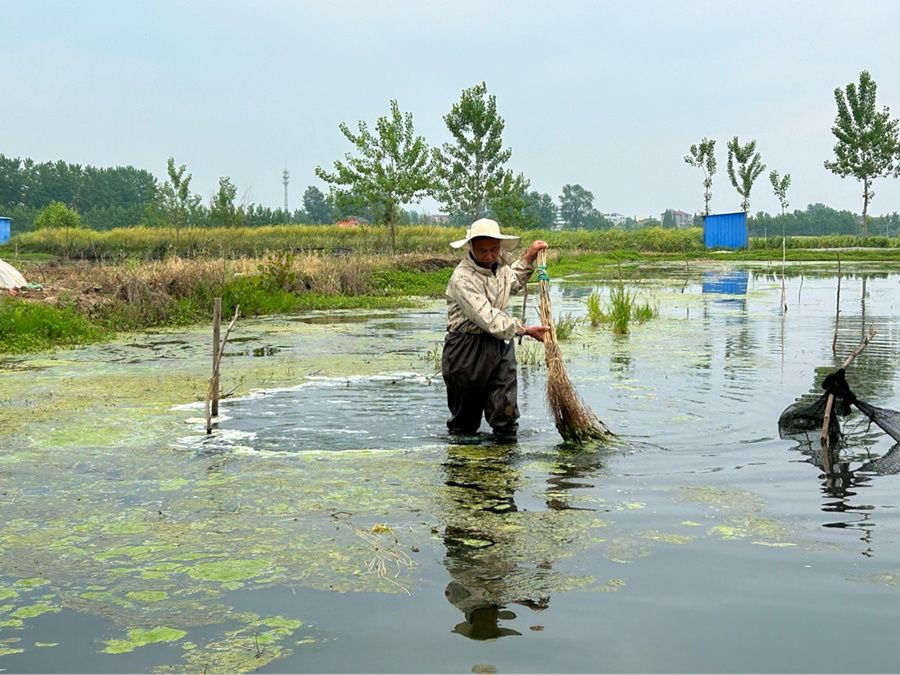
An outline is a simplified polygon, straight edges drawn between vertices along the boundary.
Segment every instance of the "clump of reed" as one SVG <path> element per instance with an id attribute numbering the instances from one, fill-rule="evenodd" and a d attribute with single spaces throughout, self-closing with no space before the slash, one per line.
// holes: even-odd
<path id="1" fill-rule="evenodd" d="M 618 335 L 628 335 L 631 321 L 635 321 L 642 324 L 658 315 L 658 309 L 647 302 L 639 303 L 637 295 L 637 291 L 626 288 L 622 281 L 611 288 L 608 303 L 604 306 L 600 294 L 596 291 L 592 292 L 586 300 L 588 319 L 593 327 L 597 327 L 602 323 L 610 324 L 614 333 Z"/>
<path id="2" fill-rule="evenodd" d="M 516 356 L 517 364 L 524 367 L 535 367 L 540 366 L 542 359 L 542 351 L 537 342 L 532 341 L 518 345 L 516 349 Z"/>
<path id="3" fill-rule="evenodd" d="M 579 318 L 572 316 L 571 312 L 559 316 L 556 321 L 555 328 L 556 337 L 558 341 L 568 340 L 574 333 L 575 329 L 580 322 Z"/>
<path id="4" fill-rule="evenodd" d="M 545 333 L 543 344 L 548 372 L 547 377 L 547 401 L 558 431 L 566 441 L 578 444 L 590 441 L 604 441 L 613 437 L 612 433 L 585 404 L 575 389 L 564 367 L 552 314 L 549 289 L 549 278 L 546 273 L 546 251 L 541 250 L 538 256 L 539 302 L 538 312 L 542 324 L 551 328 Z"/>

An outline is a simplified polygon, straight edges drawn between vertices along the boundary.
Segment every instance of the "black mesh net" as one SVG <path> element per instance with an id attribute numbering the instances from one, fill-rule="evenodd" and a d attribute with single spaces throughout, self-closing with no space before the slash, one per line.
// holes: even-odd
<path id="1" fill-rule="evenodd" d="M 896 441 L 900 442 L 900 412 L 871 405 L 858 399 L 850 388 L 846 380 L 845 370 L 841 368 L 827 376 L 822 384 L 824 393 L 812 403 L 800 401 L 785 409 L 779 419 L 779 430 L 782 437 L 804 437 L 811 438 L 814 433 L 818 437 L 824 425 L 828 396 L 833 395 L 834 399 L 828 422 L 828 436 L 829 444 L 834 445 L 843 438 L 838 417 L 845 417 L 851 413 L 851 406 L 856 408 L 875 424 Z"/>

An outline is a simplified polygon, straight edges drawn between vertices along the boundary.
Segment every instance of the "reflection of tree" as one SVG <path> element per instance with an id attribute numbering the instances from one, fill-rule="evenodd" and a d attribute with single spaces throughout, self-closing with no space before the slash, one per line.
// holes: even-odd
<path id="1" fill-rule="evenodd" d="M 446 598 L 464 614 L 464 620 L 455 626 L 453 631 L 474 639 L 492 639 L 521 633 L 500 625 L 501 620 L 515 619 L 516 615 L 505 607 L 509 604 L 516 603 L 535 609 L 545 609 L 550 601 L 548 591 L 540 582 L 541 562 L 532 567 L 523 558 L 517 539 L 521 524 L 510 518 L 518 512 L 514 497 L 520 478 L 518 469 L 514 465 L 514 447 L 451 446 L 444 464 L 449 505 L 444 533 L 446 552 L 446 566 L 452 578 L 445 590 Z"/>
<path id="2" fill-rule="evenodd" d="M 854 391 L 860 398 L 875 403 L 891 394 L 898 365 L 896 356 L 900 337 L 894 316 L 872 315 L 867 305 L 867 280 L 885 277 L 876 273 L 844 275 L 844 281 L 851 280 L 860 283 L 856 294 L 842 289 L 834 369 L 854 348 L 873 324 L 879 333 L 871 344 L 854 363 L 853 370 L 848 372 L 848 378 Z"/>

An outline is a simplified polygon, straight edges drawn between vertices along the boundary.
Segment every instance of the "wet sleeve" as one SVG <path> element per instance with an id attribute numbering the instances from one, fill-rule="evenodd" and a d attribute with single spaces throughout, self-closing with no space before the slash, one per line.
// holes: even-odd
<path id="1" fill-rule="evenodd" d="M 484 331 L 500 339 L 509 340 L 516 336 L 525 332 L 524 326 L 521 321 L 492 306 L 482 287 L 473 279 L 453 275 L 447 290 L 447 295 L 458 304 L 459 308 L 466 317 Z"/>

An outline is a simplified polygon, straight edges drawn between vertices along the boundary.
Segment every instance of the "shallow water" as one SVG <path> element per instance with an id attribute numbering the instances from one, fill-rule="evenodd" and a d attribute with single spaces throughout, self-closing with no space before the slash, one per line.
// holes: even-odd
<path id="1" fill-rule="evenodd" d="M 900 477 L 891 470 L 891 439 L 853 417 L 844 422 L 848 440 L 831 475 L 816 452 L 778 434 L 777 417 L 795 400 L 816 395 L 820 380 L 857 346 L 871 324 L 879 334 L 847 371 L 856 395 L 878 406 L 900 409 L 900 274 L 858 265 L 843 276 L 835 356 L 835 277 L 812 265 L 792 268 L 787 280 L 787 313 L 780 312 L 781 283 L 775 267 L 622 270 L 641 298 L 659 307 L 659 315 L 622 338 L 584 324 L 562 347 L 568 373 L 588 406 L 624 440 L 614 447 L 575 451 L 562 445 L 544 406 L 544 368 L 519 367 L 520 434 L 516 444 L 496 445 L 487 433 L 462 441 L 446 436 L 444 391 L 434 358 L 445 316 L 441 304 L 404 312 L 340 313 L 240 322 L 224 367 L 222 417 L 214 435 L 205 436 L 201 402 L 209 360 L 206 331 L 169 331 L 138 335 L 115 344 L 4 362 L 0 371 L 0 502 L 5 524 L 0 534 L 0 668 L 15 672 L 126 672 L 160 670 L 294 672 L 465 672 L 495 668 L 499 672 L 895 672 L 900 670 Z M 606 295 L 613 279 L 585 275 L 553 286 L 554 313 L 585 314 L 584 298 L 595 289 Z"/>

